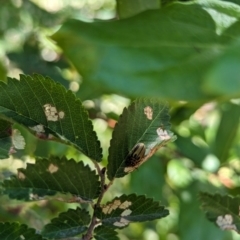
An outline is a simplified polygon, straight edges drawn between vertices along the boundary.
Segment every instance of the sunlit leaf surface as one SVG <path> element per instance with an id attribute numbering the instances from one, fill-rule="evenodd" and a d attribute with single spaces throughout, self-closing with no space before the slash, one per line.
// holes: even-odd
<path id="1" fill-rule="evenodd" d="M 205 6 L 203 0 L 198 3 L 174 3 L 160 9 L 147 11 L 127 19 L 104 22 L 98 22 L 88 23 L 77 20 L 70 20 L 63 24 L 60 30 L 53 36 L 66 55 L 73 63 L 83 76 L 86 84 L 82 88 L 83 93 L 85 88 L 97 89 L 111 93 L 117 93 L 136 98 L 140 96 L 151 97 L 160 97 L 172 100 L 205 100 L 213 97 L 212 93 L 225 93 L 230 90 L 239 96 L 237 77 L 237 60 L 240 56 L 238 45 L 231 50 L 232 41 L 240 35 L 239 20 L 235 17 L 239 16 L 239 6 L 225 1 L 223 6 L 215 1 L 212 5 Z M 221 25 L 228 15 L 235 24 L 235 31 L 223 31 L 232 24 L 224 25 L 221 30 L 222 36 L 218 35 L 215 20 Z M 217 14 L 212 17 L 209 13 L 225 9 L 224 15 Z M 226 52 L 228 57 L 221 55 Z M 210 71 L 216 61 L 216 66 Z M 221 81 L 219 85 L 218 76 Z"/>

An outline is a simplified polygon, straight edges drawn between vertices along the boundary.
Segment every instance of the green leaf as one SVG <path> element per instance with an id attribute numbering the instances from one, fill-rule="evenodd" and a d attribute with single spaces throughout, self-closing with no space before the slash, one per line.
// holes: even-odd
<path id="1" fill-rule="evenodd" d="M 240 7 L 236 4 L 229 2 L 214 0 L 198 0 L 197 2 L 203 7 L 207 10 L 207 11 L 212 17 L 216 24 L 216 31 L 218 34 L 222 34 L 222 32 L 228 28 L 236 21 L 240 18 Z M 229 39 L 229 36 L 226 37 Z"/>
<path id="2" fill-rule="evenodd" d="M 123 228 L 127 226 L 131 222 L 141 222 L 153 220 L 162 218 L 168 215 L 169 211 L 162 206 L 159 205 L 159 202 L 154 202 L 153 199 L 147 198 L 142 195 L 138 196 L 134 194 L 129 195 L 123 195 L 119 197 L 114 198 L 111 202 L 109 202 L 104 206 L 96 209 L 96 216 L 101 220 L 103 225 L 114 228 Z"/>
<path id="3" fill-rule="evenodd" d="M 215 140 L 213 148 L 214 153 L 222 163 L 226 161 L 226 159 L 228 159 L 229 152 L 230 150 L 237 133 L 239 125 L 240 110 L 240 106 L 235 104 L 229 103 L 227 103 L 222 106 L 222 114 L 220 118 L 220 123 L 216 133 Z"/>
<path id="4" fill-rule="evenodd" d="M 236 18 L 240 18 L 240 8 L 237 4 L 230 2 L 225 1 L 211 0 L 198 0 L 197 2 L 201 5 L 205 7 L 207 9 L 215 10 L 217 14 L 222 14 Z"/>
<path id="5" fill-rule="evenodd" d="M 145 194 L 149 197 L 158 200 L 163 200 L 167 201 L 166 198 L 168 197 L 165 193 L 166 179 L 165 181 L 166 169 L 166 162 L 168 159 L 165 161 L 156 154 L 150 159 L 152 160 L 145 163 L 147 164 L 143 167 L 138 169 L 137 173 L 131 175 L 131 180 L 128 185 L 128 189 L 132 189 L 130 190 L 135 193 L 140 195 Z M 143 178 L 148 180 L 143 182 Z M 157 191 L 153 191 L 153 189 L 158 189 Z"/>
<path id="6" fill-rule="evenodd" d="M 156 9 L 160 8 L 160 0 L 141 0 L 135 1 L 121 0 L 117 0 L 117 13 L 119 18 L 125 18 L 130 17 L 146 10 L 152 9 Z"/>
<path id="7" fill-rule="evenodd" d="M 179 212 L 178 217 L 179 218 L 178 223 L 177 230 L 179 239 L 190 240 L 221 240 L 234 240 L 230 232 L 222 232 L 207 220 L 204 213 L 200 208 L 200 202 L 198 198 L 199 193 L 200 189 L 206 189 L 213 192 L 217 189 L 214 186 L 210 185 L 206 182 L 202 181 L 195 181 L 187 187 L 182 190 L 184 191 L 179 192 L 179 203 L 176 207 L 175 211 Z M 175 218 L 173 210 L 170 215 Z"/>
<path id="8" fill-rule="evenodd" d="M 137 168 L 151 156 L 161 147 L 170 141 L 176 140 L 173 133 L 169 131 L 170 127 L 168 110 L 168 106 L 166 102 L 162 102 L 156 99 L 139 99 L 131 104 L 128 109 L 125 108 L 122 115 L 120 116 L 119 121 L 115 127 L 109 150 L 109 156 L 107 169 L 109 179 L 111 180 L 116 177 L 122 177 Z"/>
<path id="9" fill-rule="evenodd" d="M 9 156 L 9 152 L 12 145 L 12 141 L 11 136 L 12 129 L 11 126 L 12 124 L 4 120 L 0 119 L 0 159 L 3 159 L 8 157 Z"/>
<path id="10" fill-rule="evenodd" d="M 228 48 L 221 54 L 210 70 L 206 72 L 205 81 L 203 85 L 203 89 L 208 92 L 210 92 L 220 97 L 225 96 L 225 98 L 234 98 L 239 97 L 240 92 L 239 90 L 240 86 L 238 76 L 240 52 L 239 47 L 240 49 L 240 21 L 238 21 L 233 24 L 222 34 L 221 38 L 221 42 L 225 44 L 229 42 L 229 37 L 231 37 L 231 44 L 228 44 Z"/>
<path id="11" fill-rule="evenodd" d="M 34 75 L 33 77 L 21 75 L 20 80 L 8 78 L 8 84 L 0 83 L 0 115 L 23 125 L 36 133 L 37 136 L 47 139 L 52 139 L 51 134 L 61 139 L 65 143 L 69 142 L 92 159 L 100 161 L 102 156 L 101 151 L 100 144 L 94 131 L 92 124 L 88 118 L 88 116 L 79 99 L 76 98 L 71 91 L 66 91 L 63 86 L 59 85 L 49 78 L 38 75 Z"/>
<path id="12" fill-rule="evenodd" d="M 22 168 L 18 169 L 18 173 L 17 177 L 13 176 L 11 180 L 5 180 L 3 184 L 6 193 L 12 198 L 31 200 L 37 200 L 41 198 L 46 195 L 54 195 L 57 191 L 65 194 L 69 193 L 82 199 L 88 201 L 98 197 L 100 189 L 100 183 L 96 174 L 88 166 L 84 166 L 82 162 L 76 162 L 72 159 L 68 160 L 65 158 L 57 158 L 51 157 L 50 160 L 46 159 L 37 159 L 36 164 L 32 164 L 28 163 L 26 169 Z"/>
<path id="13" fill-rule="evenodd" d="M 42 75 L 47 76 L 51 78 L 55 81 L 61 84 L 68 89 L 70 83 L 67 79 L 63 77 L 63 75 L 59 69 L 60 68 L 62 70 L 68 68 L 69 66 L 63 56 L 58 56 L 58 58 L 51 62 L 43 60 L 43 58 L 41 55 L 42 47 L 38 37 L 34 34 L 29 36 L 28 36 L 24 43 L 25 44 L 21 47 L 21 51 L 9 53 L 7 56 L 14 65 L 21 69 L 24 74 L 26 75 L 34 73 L 38 73 Z M 46 18 L 50 22 L 55 21 L 51 18 L 51 14 L 46 11 L 50 15 L 42 13 L 40 22 L 43 23 Z M 34 3 L 33 5 L 30 1 L 29 4 L 30 4 L 29 8 L 34 7 Z M 31 13 L 35 12 L 33 8 Z M 42 16 L 45 14 L 45 18 Z"/>
<path id="14" fill-rule="evenodd" d="M 211 221 L 215 223 L 220 229 L 225 230 L 234 230 L 238 232 L 240 232 L 240 218 L 239 214 L 240 198 L 236 197 L 232 198 L 232 197 L 226 195 L 222 196 L 218 194 L 213 195 L 206 193 L 200 193 L 200 200 L 202 203 L 202 208 L 206 213 L 207 218 Z"/>
<path id="15" fill-rule="evenodd" d="M 223 1 L 230 2 L 240 5 L 240 1 L 238 0 L 225 0 Z"/>
<path id="16" fill-rule="evenodd" d="M 225 48 L 228 43 L 218 44 L 219 37 L 216 33 L 215 23 L 210 16 L 200 5 L 192 4 L 175 3 L 163 8 L 159 10 L 150 10 L 128 19 L 113 21 L 88 23 L 75 20 L 70 20 L 64 23 L 58 32 L 52 37 L 63 50 L 65 55 L 69 58 L 83 77 L 84 81 L 82 91 L 86 88 L 90 87 L 92 89 L 97 88 L 105 93 L 116 93 L 135 98 L 140 96 L 147 97 L 157 97 L 166 98 L 172 100 L 206 100 L 206 95 L 202 89 L 203 77 L 213 62 Z M 230 35 L 227 40 L 232 39 Z M 178 88 L 178 92 L 173 90 Z"/>
<path id="17" fill-rule="evenodd" d="M 114 230 L 110 228 L 104 226 L 100 226 L 95 229 L 94 230 L 94 236 L 96 240 L 119 240 L 119 238 L 117 236 L 117 232 Z"/>
<path id="18" fill-rule="evenodd" d="M 229 48 L 224 52 L 214 64 L 214 65 L 206 74 L 204 89 L 209 92 L 211 92 L 220 97 L 224 95 L 225 97 L 230 98 L 235 98 L 240 96 L 240 92 L 239 69 L 240 47 L 240 36 L 237 41 L 233 44 L 229 46 Z M 233 25 L 240 29 L 240 21 Z M 238 36 L 240 33 L 238 30 Z"/>
<path id="19" fill-rule="evenodd" d="M 200 147 L 194 144 L 192 140 L 192 137 L 183 137 L 178 135 L 177 137 L 178 139 L 176 142 L 177 150 L 184 156 L 192 160 L 196 165 L 196 166 L 201 167 L 203 161 L 211 151 L 210 150 L 208 147 Z"/>
<path id="20" fill-rule="evenodd" d="M 29 228 L 25 225 L 21 225 L 18 223 L 7 223 L 9 222 L 3 223 L 1 221 L 0 226 L 0 239 L 3 240 L 24 240 L 22 239 L 31 240 L 45 240 L 38 234 L 36 234 L 36 230 Z"/>
<path id="21" fill-rule="evenodd" d="M 4 81 L 5 83 L 6 79 L 6 76 L 7 72 L 5 67 L 1 60 L 0 61 L 0 81 Z"/>
<path id="22" fill-rule="evenodd" d="M 42 232 L 42 235 L 50 239 L 58 239 L 65 238 L 73 236 L 75 236 L 86 231 L 87 230 L 87 226 L 90 222 L 90 216 L 89 214 L 86 210 L 78 208 L 76 210 L 72 209 L 70 209 L 66 212 L 62 213 L 60 213 L 59 217 L 52 219 L 50 223 L 45 226 Z"/>

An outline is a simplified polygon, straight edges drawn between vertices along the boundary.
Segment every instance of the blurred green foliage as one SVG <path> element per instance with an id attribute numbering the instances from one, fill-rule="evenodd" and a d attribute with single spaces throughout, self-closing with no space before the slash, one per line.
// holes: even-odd
<path id="1" fill-rule="evenodd" d="M 240 90 L 239 80 L 240 2 L 236 0 L 232 1 L 195 1 L 195 5 L 187 4 L 166 4 L 172 1 L 163 1 L 163 9 L 145 12 L 137 15 L 134 8 L 125 10 L 127 16 L 135 16 L 124 20 L 92 23 L 80 22 L 79 19 L 91 22 L 93 18 L 110 19 L 118 15 L 115 11 L 116 3 L 110 0 L 100 1 L 81 1 L 77 4 L 73 1 L 55 1 L 3 0 L 0 9 L 0 78 L 5 81 L 6 75 L 18 78 L 19 73 L 31 74 L 36 72 L 50 77 L 76 93 L 82 100 L 92 119 L 104 150 L 103 162 L 106 166 L 106 157 L 112 130 L 122 110 L 133 98 L 152 95 L 169 100 L 171 105 L 172 128 L 179 139 L 160 151 L 130 176 L 117 180 L 106 196 L 106 200 L 118 194 L 136 192 L 161 201 L 170 211 L 169 217 L 145 224 L 133 224 L 119 233 L 121 239 L 142 240 L 182 240 L 203 239 L 234 240 L 239 238 L 234 232 L 222 232 L 206 219 L 200 208 L 198 197 L 198 191 L 215 192 L 238 195 L 240 184 L 239 178 L 240 138 L 239 120 Z M 14 154 L 11 158 L 0 161 L 0 180 L 4 179 L 19 168 L 32 161 L 34 156 L 46 157 L 50 154 L 70 157 L 89 162 L 88 159 L 72 148 L 58 143 L 48 142 L 37 139 L 20 126 L 16 125 L 26 140 L 26 148 Z M 16 201 L 9 203 L 8 197 L 1 197 L 0 221 L 18 221 L 40 230 L 51 219 L 70 206 L 64 203 L 43 201 L 26 203 Z M 133 28 L 132 20 L 137 27 Z"/>

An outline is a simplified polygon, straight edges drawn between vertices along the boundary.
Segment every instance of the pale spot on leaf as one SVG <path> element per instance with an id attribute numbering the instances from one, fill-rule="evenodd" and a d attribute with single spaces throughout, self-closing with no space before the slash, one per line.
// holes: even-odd
<path id="1" fill-rule="evenodd" d="M 32 130 L 35 131 L 37 137 L 41 139 L 48 139 L 48 135 L 46 133 L 45 135 L 45 130 L 43 125 L 41 124 L 31 127 L 28 127 Z"/>
<path id="2" fill-rule="evenodd" d="M 163 130 L 162 128 L 158 128 L 157 131 L 157 133 L 160 139 L 163 140 L 167 140 L 171 139 L 171 137 L 168 133 L 167 130 Z"/>
<path id="3" fill-rule="evenodd" d="M 57 121 L 58 119 L 58 115 L 56 107 L 55 107 L 50 104 L 45 104 L 44 107 L 44 111 L 48 121 Z"/>
<path id="4" fill-rule="evenodd" d="M 48 135 L 48 139 L 54 139 L 54 135 L 50 134 Z"/>
<path id="5" fill-rule="evenodd" d="M 135 167 L 125 167 L 124 169 L 124 173 L 125 172 L 129 173 L 135 170 L 137 168 Z"/>
<path id="6" fill-rule="evenodd" d="M 33 201 L 37 200 L 41 200 L 45 198 L 41 197 L 40 197 L 36 194 L 30 193 L 29 198 L 31 200 L 35 200 Z"/>
<path id="7" fill-rule="evenodd" d="M 149 120 L 152 120 L 153 112 L 152 108 L 148 106 L 144 108 L 144 113 Z"/>
<path id="8" fill-rule="evenodd" d="M 23 173 L 19 171 L 18 174 L 18 179 L 23 180 L 26 178 L 25 174 L 23 174 Z"/>
<path id="9" fill-rule="evenodd" d="M 109 204 L 102 209 L 103 213 L 105 214 L 109 214 L 114 210 L 118 208 L 120 207 L 118 206 L 122 203 L 121 202 L 120 200 L 115 200 L 114 202 Z"/>
<path id="10" fill-rule="evenodd" d="M 114 224 L 112 225 L 119 227 L 123 227 L 128 225 L 130 221 L 124 218 L 121 218 L 119 222 L 112 223 Z"/>
<path id="11" fill-rule="evenodd" d="M 229 214 L 224 215 L 226 216 L 218 216 L 217 220 L 216 221 L 217 225 L 223 230 L 233 230 L 237 231 L 237 228 L 235 224 L 233 224 L 233 217 Z"/>
<path id="12" fill-rule="evenodd" d="M 133 212 L 129 209 L 124 210 L 121 214 L 121 216 L 128 216 Z"/>
<path id="13" fill-rule="evenodd" d="M 41 124 L 31 127 L 28 127 L 37 133 L 44 133 L 45 131 L 44 126 Z"/>
<path id="14" fill-rule="evenodd" d="M 122 204 L 118 207 L 121 209 L 125 209 L 132 205 L 132 202 L 126 201 L 122 202 L 124 203 L 120 203 Z"/>
<path id="15" fill-rule="evenodd" d="M 12 142 L 15 149 L 24 149 L 26 144 L 24 139 L 19 130 L 18 129 L 14 129 L 12 135 Z"/>
<path id="16" fill-rule="evenodd" d="M 9 155 L 16 153 L 16 151 L 12 145 L 9 150 Z"/>
<path id="17" fill-rule="evenodd" d="M 54 105 L 53 107 L 51 104 L 46 104 L 42 107 L 44 107 L 44 111 L 48 121 L 58 121 L 60 119 L 64 118 L 65 113 L 63 111 L 59 111 L 59 113 Z"/>
<path id="18" fill-rule="evenodd" d="M 22 235 L 20 235 L 20 239 L 25 240 L 25 237 Z"/>
<path id="19" fill-rule="evenodd" d="M 114 202 L 109 204 L 104 207 L 103 208 L 102 210 L 104 214 L 111 214 L 111 212 L 117 209 L 124 209 L 128 210 L 125 212 L 124 210 L 122 214 L 126 214 L 127 215 L 123 215 L 121 216 L 126 216 L 130 214 L 132 210 L 128 209 L 127 208 L 132 205 L 132 203 L 128 201 L 124 201 L 123 203 L 119 200 L 115 200 Z"/>
<path id="20" fill-rule="evenodd" d="M 48 168 L 47 171 L 49 171 L 51 173 L 57 172 L 59 168 L 57 168 L 59 167 L 51 163 Z"/>
<path id="21" fill-rule="evenodd" d="M 113 203 L 113 205 L 115 205 L 119 206 L 121 203 L 121 201 L 119 200 L 115 200 Z"/>
<path id="22" fill-rule="evenodd" d="M 58 114 L 60 119 L 63 119 L 65 114 L 63 111 L 60 111 Z"/>

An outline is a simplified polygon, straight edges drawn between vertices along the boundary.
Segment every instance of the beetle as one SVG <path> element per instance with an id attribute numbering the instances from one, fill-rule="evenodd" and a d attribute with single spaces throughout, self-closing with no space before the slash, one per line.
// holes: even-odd
<path id="1" fill-rule="evenodd" d="M 144 144 L 145 143 L 139 143 L 135 145 L 129 153 L 126 158 L 125 162 L 125 166 L 128 167 L 134 167 L 140 163 L 144 157 L 145 155 L 146 148 Z"/>

